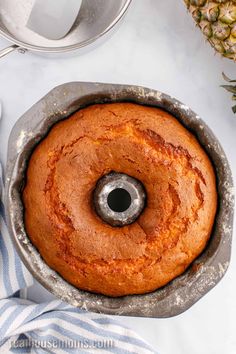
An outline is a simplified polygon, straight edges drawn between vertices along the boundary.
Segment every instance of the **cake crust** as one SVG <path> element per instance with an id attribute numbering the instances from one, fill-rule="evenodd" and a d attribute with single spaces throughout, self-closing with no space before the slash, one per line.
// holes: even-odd
<path id="1" fill-rule="evenodd" d="M 28 164 L 26 183 L 22 196 L 25 209 L 24 220 L 27 234 L 48 265 L 55 270 L 68 282 L 81 289 L 110 296 L 118 296 L 147 293 L 163 286 L 182 273 L 204 249 L 211 234 L 217 207 L 217 194 L 214 170 L 208 157 L 194 136 L 173 117 L 161 109 L 129 103 L 95 104 L 80 110 L 69 118 L 56 124 L 34 150 Z M 147 204 L 142 214 L 133 224 L 122 227 L 113 227 L 106 223 L 96 214 L 93 204 L 93 193 L 99 178 L 113 171 L 124 173 L 141 181 L 146 189 L 147 197 Z"/>

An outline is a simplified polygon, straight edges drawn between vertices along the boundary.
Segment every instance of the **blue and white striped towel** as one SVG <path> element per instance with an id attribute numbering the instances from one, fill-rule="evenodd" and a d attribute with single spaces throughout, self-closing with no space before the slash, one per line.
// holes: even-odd
<path id="1" fill-rule="evenodd" d="M 11 352 L 16 353 L 92 353 L 143 354 L 157 353 L 135 333 L 130 329 L 125 327 L 111 317 L 86 312 L 71 306 L 58 300 L 36 304 L 28 300 L 22 299 L 16 296 L 16 292 L 32 284 L 33 280 L 31 276 L 20 260 L 9 237 L 5 221 L 4 210 L 4 206 L 0 197 L 0 223 L 1 227 L 0 238 L 0 353 L 3 354 Z M 0 181 L 2 185 L 1 171 L 0 167 Z"/>

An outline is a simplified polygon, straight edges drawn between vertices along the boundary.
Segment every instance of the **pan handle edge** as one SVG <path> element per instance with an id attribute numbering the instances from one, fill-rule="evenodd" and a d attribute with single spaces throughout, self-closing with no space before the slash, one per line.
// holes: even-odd
<path id="1" fill-rule="evenodd" d="M 18 49 L 19 52 L 23 54 L 24 53 L 26 52 L 26 49 L 22 48 L 17 45 L 12 45 L 8 47 L 1 50 L 0 51 L 0 58 L 4 57 L 5 56 Z"/>

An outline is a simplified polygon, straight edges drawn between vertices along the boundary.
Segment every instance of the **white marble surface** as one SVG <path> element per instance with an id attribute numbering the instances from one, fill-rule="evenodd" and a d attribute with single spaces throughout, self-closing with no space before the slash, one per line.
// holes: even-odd
<path id="1" fill-rule="evenodd" d="M 28 53 L 24 55 L 14 53 L 0 60 L 0 99 L 3 104 L 3 120 L 0 126 L 0 157 L 5 163 L 8 136 L 15 121 L 34 103 L 55 86 L 66 82 L 79 80 L 134 84 L 143 85 L 169 93 L 187 104 L 207 122 L 221 142 L 229 159 L 235 178 L 236 176 L 236 116 L 232 114 L 230 96 L 218 86 L 222 84 L 221 71 L 236 79 L 236 64 L 216 55 L 195 27 L 182 2 L 174 0 L 159 1 L 153 0 L 134 0 L 129 12 L 117 32 L 100 46 L 93 50 L 67 58 L 46 58 Z M 235 299 L 236 285 L 236 245 L 234 241 L 231 265 L 224 279 L 208 294 L 184 314 L 174 318 L 167 319 L 121 318 L 123 322 L 131 326 L 163 354 L 236 354 L 235 320 L 236 316 L 236 303 Z M 48 293 L 36 284 L 30 292 L 31 297 L 39 301 L 48 298 Z M 0 47 L 4 47 L 7 43 L 1 38 Z"/>

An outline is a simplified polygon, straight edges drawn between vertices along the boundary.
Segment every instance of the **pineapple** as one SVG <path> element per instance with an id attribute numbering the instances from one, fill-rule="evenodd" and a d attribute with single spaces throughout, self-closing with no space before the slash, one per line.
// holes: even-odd
<path id="1" fill-rule="evenodd" d="M 227 77 L 223 72 L 222 74 L 224 79 L 229 83 L 231 84 L 223 85 L 221 86 L 226 89 L 229 92 L 233 94 L 232 98 L 235 102 L 236 100 L 236 84 L 234 85 L 232 85 L 232 83 L 236 83 L 236 80 L 232 80 Z M 236 113 L 236 106 L 235 104 L 232 108 L 233 112 Z"/>
<path id="2" fill-rule="evenodd" d="M 215 50 L 224 56 L 228 58 L 232 59 L 236 61 L 236 0 L 184 0 L 191 14 L 203 33 L 206 37 Z"/>

